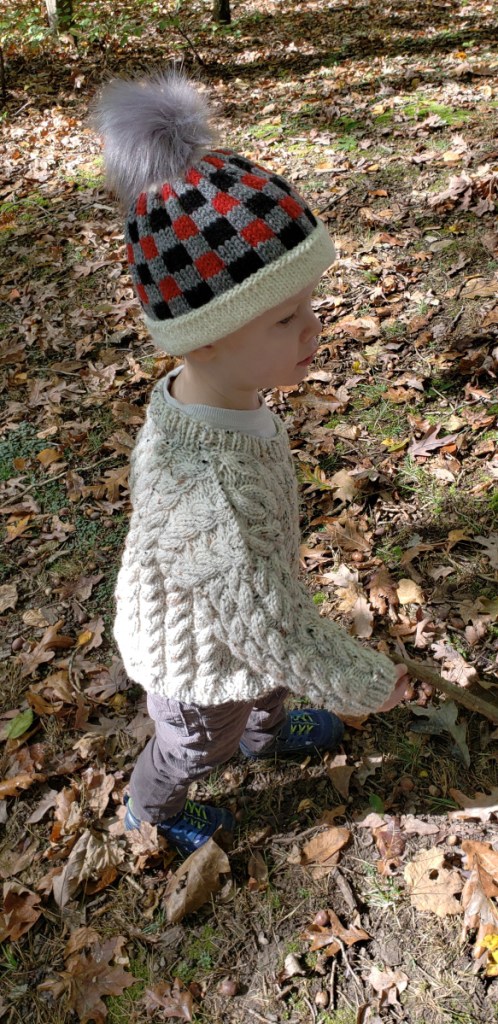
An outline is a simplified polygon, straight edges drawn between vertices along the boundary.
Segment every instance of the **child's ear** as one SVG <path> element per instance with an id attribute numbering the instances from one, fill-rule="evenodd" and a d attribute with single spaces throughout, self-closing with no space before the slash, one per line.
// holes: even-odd
<path id="1" fill-rule="evenodd" d="M 188 361 L 198 364 L 205 364 L 212 361 L 215 356 L 214 345 L 212 344 L 208 344 L 189 352 L 187 357 Z"/>

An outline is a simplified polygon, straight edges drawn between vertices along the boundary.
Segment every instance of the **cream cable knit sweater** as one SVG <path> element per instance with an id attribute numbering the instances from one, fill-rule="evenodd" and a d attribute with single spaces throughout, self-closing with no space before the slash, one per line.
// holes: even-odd
<path id="1" fill-rule="evenodd" d="M 254 699 L 280 685 L 338 713 L 357 715 L 380 707 L 395 686 L 395 667 L 387 658 L 361 646 L 340 627 L 319 614 L 298 577 L 299 530 L 297 485 L 286 430 L 276 416 L 276 436 L 266 439 L 216 428 L 194 420 L 164 402 L 162 380 L 156 387 L 132 457 L 131 488 L 133 511 L 116 590 L 117 609 L 115 635 L 128 675 L 151 693 L 202 705 Z"/>

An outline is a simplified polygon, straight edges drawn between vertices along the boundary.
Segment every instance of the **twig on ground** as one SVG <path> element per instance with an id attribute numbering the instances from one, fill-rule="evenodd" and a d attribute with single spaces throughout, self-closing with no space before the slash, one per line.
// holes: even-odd
<path id="1" fill-rule="evenodd" d="M 436 689 L 441 691 L 458 703 L 462 705 L 472 712 L 477 712 L 498 725 L 498 706 L 484 700 L 466 688 L 457 686 L 444 678 L 435 670 L 415 660 L 393 654 L 392 659 L 395 663 L 404 664 L 412 676 L 428 683 Z M 474 682 L 479 683 L 478 678 Z"/>

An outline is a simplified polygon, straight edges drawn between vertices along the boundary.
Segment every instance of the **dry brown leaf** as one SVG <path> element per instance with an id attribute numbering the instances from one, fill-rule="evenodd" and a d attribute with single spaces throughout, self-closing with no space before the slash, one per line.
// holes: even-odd
<path id="1" fill-rule="evenodd" d="M 17 775 L 0 781 L 0 800 L 10 796 L 18 796 L 22 790 L 27 789 L 37 781 L 44 781 L 44 776 L 37 773 L 22 772 Z"/>
<path id="2" fill-rule="evenodd" d="M 255 851 L 250 856 L 247 869 L 249 877 L 248 886 L 249 891 L 264 891 L 268 885 L 268 867 L 262 855 L 259 851 Z"/>
<path id="3" fill-rule="evenodd" d="M 462 894 L 462 903 L 464 914 L 463 933 L 476 931 L 474 951 L 474 957 L 478 958 L 483 954 L 482 942 L 487 935 L 498 933 L 498 906 L 495 900 L 498 895 L 498 882 L 495 877 L 496 861 L 492 854 L 498 856 L 497 852 L 492 850 L 488 844 L 468 843 L 471 849 L 467 848 L 466 852 L 472 864 L 472 869 L 470 875 L 466 881 Z M 486 847 L 484 851 L 477 852 L 477 847 Z M 491 874 L 487 869 L 491 866 Z"/>
<path id="4" fill-rule="evenodd" d="M 90 879 L 99 879 L 110 868 L 114 868 L 125 859 L 125 853 L 112 836 L 103 833 L 98 834 L 85 829 L 73 847 L 61 874 L 54 878 L 53 887 L 54 898 L 59 907 L 63 907 L 74 894 L 82 883 Z"/>
<path id="5" fill-rule="evenodd" d="M 396 586 L 396 582 L 391 576 L 387 568 L 383 566 L 374 573 L 368 585 L 371 606 L 383 616 L 388 612 L 392 613 L 391 617 L 395 618 L 395 610 L 398 605 L 398 598 Z"/>
<path id="6" fill-rule="evenodd" d="M 4 612 L 7 608 L 15 609 L 18 598 L 17 586 L 15 582 L 13 583 L 7 583 L 0 586 L 0 614 Z"/>
<path id="7" fill-rule="evenodd" d="M 99 942 L 92 942 L 89 953 L 75 952 L 66 959 L 65 970 L 59 973 L 59 979 L 51 979 L 38 986 L 39 990 L 49 992 L 57 999 L 65 990 L 68 995 L 68 1006 L 78 1014 L 80 1024 L 87 1024 L 90 1020 L 97 1024 L 104 1024 L 107 1013 L 107 1009 L 101 997 L 108 995 L 120 996 L 126 988 L 134 984 L 137 979 L 119 965 L 111 966 L 110 961 L 122 956 L 121 949 L 126 940 L 121 935 L 107 940 L 101 946 Z"/>
<path id="8" fill-rule="evenodd" d="M 8 938 L 12 941 L 16 941 L 33 926 L 41 915 L 41 909 L 39 905 L 42 897 L 36 895 L 16 881 L 6 881 L 3 887 L 3 893 L 4 901 L 3 910 L 0 914 L 0 944 Z"/>
<path id="9" fill-rule="evenodd" d="M 498 896 L 498 850 L 493 848 L 490 844 L 475 840 L 464 840 L 461 845 L 462 850 L 466 857 L 465 870 L 471 870 L 477 861 L 480 864 L 494 882 L 493 891 L 487 891 L 487 896 Z"/>
<path id="10" fill-rule="evenodd" d="M 192 1022 L 193 1006 L 193 999 L 191 993 L 176 976 L 172 984 L 168 982 L 160 982 L 150 988 L 146 988 L 142 999 L 148 1018 L 160 1012 L 162 1018 L 173 1018 Z"/>
<path id="11" fill-rule="evenodd" d="M 441 917 L 461 913 L 462 909 L 461 902 L 456 899 L 456 895 L 462 891 L 463 883 L 460 875 L 456 870 L 445 867 L 444 863 L 445 857 L 444 852 L 436 848 L 421 851 L 405 868 L 404 876 L 410 890 L 410 899 L 412 906 L 421 911 L 429 911 Z"/>
<path id="12" fill-rule="evenodd" d="M 388 819 L 382 825 L 373 829 L 373 834 L 380 857 L 377 867 L 380 874 L 391 874 L 392 868 L 399 865 L 406 846 L 406 840 L 400 826 L 400 820 L 397 816 Z"/>
<path id="13" fill-rule="evenodd" d="M 399 580 L 397 588 L 397 594 L 398 600 L 401 605 L 406 605 L 412 603 L 422 605 L 426 602 L 420 586 L 413 580 L 409 578 L 403 578 Z"/>
<path id="14" fill-rule="evenodd" d="M 449 790 L 450 795 L 463 809 L 449 813 L 449 820 L 470 819 L 477 819 L 484 823 L 488 822 L 493 817 L 498 818 L 498 787 L 495 787 L 489 794 L 478 792 L 471 798 L 467 796 L 462 792 L 454 788 Z"/>
<path id="15" fill-rule="evenodd" d="M 313 878 L 318 879 L 322 878 L 335 868 L 339 859 L 339 852 L 348 842 L 351 834 L 347 828 L 333 826 L 319 833 L 306 843 L 301 850 L 291 854 L 288 859 L 289 863 L 295 863 L 309 869 Z"/>
<path id="16" fill-rule="evenodd" d="M 379 1007 L 386 1005 L 392 1006 L 399 1002 L 398 998 L 399 994 L 405 990 L 408 984 L 408 977 L 404 972 L 399 970 L 393 971 L 389 969 L 381 970 L 374 965 L 366 980 L 374 989 L 378 994 L 379 998 L 378 1003 Z"/>
<path id="17" fill-rule="evenodd" d="M 345 928 L 333 910 L 329 908 L 317 914 L 312 924 L 307 928 L 302 937 L 312 942 L 310 952 L 321 950 L 325 956 L 335 956 L 343 945 L 350 946 L 359 941 L 369 940 L 371 936 L 363 929 L 353 926 Z"/>
<path id="18" fill-rule="evenodd" d="M 19 660 L 22 666 L 21 673 L 21 679 L 33 674 L 39 666 L 53 659 L 55 655 L 55 650 L 60 648 L 65 649 L 73 646 L 73 639 L 59 635 L 59 631 L 63 623 L 63 619 L 48 627 L 38 644 L 29 652 L 21 652 L 19 656 Z"/>
<path id="19" fill-rule="evenodd" d="M 347 798 L 349 795 L 350 778 L 355 769 L 354 766 L 349 766 L 346 764 L 347 760 L 347 754 L 326 755 L 325 760 L 327 773 L 334 787 L 343 798 Z"/>
<path id="20" fill-rule="evenodd" d="M 460 653 L 453 648 L 450 644 L 439 641 L 432 645 L 432 649 L 435 659 L 442 661 L 441 675 L 450 681 L 462 686 L 467 686 L 475 680 L 477 675 L 475 667 L 468 664 Z"/>
<path id="21" fill-rule="evenodd" d="M 202 846 L 189 856 L 173 875 L 167 886 L 164 899 L 168 923 L 175 923 L 181 920 L 186 914 L 194 912 L 220 890 L 226 881 L 226 877 L 231 875 L 229 860 L 225 852 L 212 837 Z"/>
<path id="22" fill-rule="evenodd" d="M 353 621 L 353 625 L 351 631 L 352 635 L 362 638 L 367 638 L 371 636 L 373 631 L 374 615 L 365 594 L 359 594 L 355 603 L 351 610 L 351 614 Z"/>

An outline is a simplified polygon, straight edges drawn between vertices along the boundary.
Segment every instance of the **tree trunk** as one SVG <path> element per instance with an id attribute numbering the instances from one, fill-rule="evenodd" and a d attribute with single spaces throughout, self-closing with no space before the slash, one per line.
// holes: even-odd
<path id="1" fill-rule="evenodd" d="M 230 0 L 214 0 L 213 11 L 213 20 L 219 23 L 228 24 L 231 22 Z"/>
<path id="2" fill-rule="evenodd" d="M 73 4 L 72 0 L 45 0 L 45 2 L 50 29 L 56 35 L 61 28 L 64 32 L 70 27 L 73 21 Z"/>

